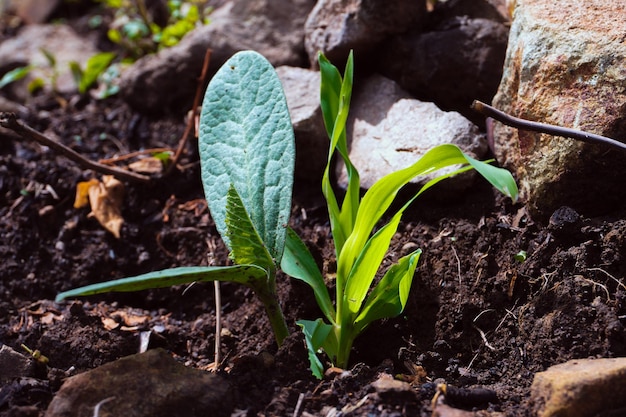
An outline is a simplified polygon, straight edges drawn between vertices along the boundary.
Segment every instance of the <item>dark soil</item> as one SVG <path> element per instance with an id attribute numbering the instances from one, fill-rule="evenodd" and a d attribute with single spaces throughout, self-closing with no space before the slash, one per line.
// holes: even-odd
<path id="1" fill-rule="evenodd" d="M 280 298 L 293 334 L 278 350 L 262 307 L 248 288 L 230 284 L 221 284 L 226 333 L 221 349 L 224 362 L 219 370 L 239 392 L 238 415 L 292 416 L 300 395 L 304 395 L 303 411 L 324 416 L 334 407 L 351 416 L 429 416 L 436 383 L 443 381 L 462 388 L 481 387 L 496 391 L 498 400 L 474 406 L 512 416 L 529 415 L 529 388 L 535 373 L 572 358 L 626 356 L 625 317 L 626 211 L 607 208 L 605 218 L 583 218 L 567 208 L 557 211 L 548 222 L 532 221 L 522 204 L 512 205 L 480 180 L 463 196 L 441 198 L 434 188 L 408 211 L 392 246 L 387 264 L 417 247 L 424 249 L 406 310 L 400 317 L 373 325 L 355 342 L 351 370 L 319 381 L 310 375 L 302 336 L 296 331 L 295 320 L 321 317 L 310 291 L 304 284 L 279 275 Z M 0 341 L 21 352 L 21 343 L 48 356 L 50 369 L 41 371 L 39 391 L 16 391 L 0 400 L 0 416 L 41 416 L 65 377 L 137 352 L 141 330 L 153 330 L 149 348 L 163 347 L 192 367 L 206 368 L 213 362 L 215 314 L 213 284 L 204 284 L 132 293 L 95 296 L 56 305 L 52 300 L 58 292 L 78 286 L 175 266 L 227 264 L 227 254 L 204 203 L 194 142 L 190 144 L 180 166 L 165 178 L 146 185 L 126 184 L 121 238 L 116 239 L 88 215 L 89 209 L 73 209 L 76 183 L 96 176 L 46 148 L 6 135 L 0 139 Z M 185 127 L 183 117 L 154 120 L 136 114 L 117 99 L 96 102 L 89 99 L 41 97 L 33 102 L 24 121 L 95 161 L 143 148 L 176 147 Z M 316 182 L 296 184 L 292 222 L 327 273 L 333 274 L 333 249 L 325 207 Z M 384 373 L 412 383 L 409 392 L 387 392 L 372 385 Z M 525 261 L 514 258 L 521 251 L 528 253 Z"/>

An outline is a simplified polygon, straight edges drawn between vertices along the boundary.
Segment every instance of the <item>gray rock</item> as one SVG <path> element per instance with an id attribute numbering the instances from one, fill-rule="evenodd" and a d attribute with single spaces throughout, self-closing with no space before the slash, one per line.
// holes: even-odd
<path id="1" fill-rule="evenodd" d="M 607 358 L 605 359 L 586 359 L 572 360 L 565 363 L 553 366 L 535 375 L 531 389 L 531 402 L 533 406 L 533 415 L 540 417 L 555 417 L 559 416 L 578 417 L 605 415 L 621 415 L 626 407 L 626 386 L 623 382 L 626 378 L 626 358 Z M 621 408 L 621 413 L 615 414 L 610 413 Z"/>
<path id="2" fill-rule="evenodd" d="M 626 31 L 623 2 L 568 0 L 557 2 L 546 0 L 518 0 L 511 29 L 504 74 L 493 106 L 518 117 L 578 129 L 626 141 Z M 509 128 L 497 123 L 494 130 L 497 159 L 516 174 L 519 181 L 521 197 L 528 203 L 533 215 L 546 218 L 558 207 L 569 206 L 583 215 L 598 215 L 614 206 L 622 206 L 626 195 L 626 188 L 605 179 L 623 177 L 626 172 L 626 156 L 623 152 L 610 150 L 605 146 L 593 145 L 562 138 Z"/>
<path id="3" fill-rule="evenodd" d="M 189 34 L 177 45 L 141 59 L 122 75 L 121 92 L 126 101 L 138 111 L 156 114 L 188 108 L 191 104 L 197 87 L 197 78 L 200 74 L 206 50 L 212 49 L 209 71 L 209 75 L 215 73 L 220 66 L 238 50 L 254 50 L 262 54 L 275 66 L 284 65 L 299 66 L 303 64 L 304 46 L 303 48 L 304 22 L 314 4 L 314 0 L 234 0 L 226 3 L 211 14 L 209 24 L 195 30 Z"/>
<path id="4" fill-rule="evenodd" d="M 362 188 L 368 188 L 385 175 L 413 164 L 425 153 L 433 147 L 445 143 L 455 144 L 475 157 L 480 158 L 484 156 L 487 150 L 486 137 L 480 133 L 478 128 L 458 113 L 441 111 L 437 106 L 414 99 L 394 82 L 381 76 L 374 76 L 364 81 L 352 100 L 352 107 L 347 126 L 350 143 L 350 157 L 360 174 Z M 458 179 L 465 178 L 471 181 L 471 176 L 463 176 L 447 183 L 449 187 L 456 189 L 467 187 L 470 183 Z M 348 184 L 343 167 L 339 167 L 339 184 L 344 187 Z M 414 179 L 413 183 L 422 184 L 433 176 L 425 176 Z"/>
<path id="5" fill-rule="evenodd" d="M 426 14 L 425 2 L 410 0 L 319 0 L 306 21 L 305 30 L 305 46 L 311 65 L 316 66 L 318 51 L 322 51 L 331 62 L 345 62 L 348 52 L 353 49 L 358 60 L 368 60 L 378 45 L 391 35 L 401 33 L 418 24 Z"/>
<path id="6" fill-rule="evenodd" d="M 66 381 L 48 406 L 45 417 L 77 417 L 97 415 L 101 416 L 156 417 L 230 416 L 234 407 L 233 392 L 228 383 L 218 375 L 184 366 L 175 360 L 164 350 L 158 349 L 126 357 L 70 378 Z M 99 414 L 95 413 L 96 406 Z"/>
<path id="7" fill-rule="evenodd" d="M 396 81 L 406 90 L 423 100 L 432 101 L 445 110 L 452 110 L 460 112 L 468 117 L 478 120 L 477 116 L 469 111 L 469 107 L 474 99 L 490 102 L 497 90 L 501 78 L 507 43 L 508 30 L 502 23 L 480 18 L 454 17 L 441 23 L 432 31 L 425 33 L 414 32 L 410 34 L 394 37 L 385 44 L 379 66 L 379 71 L 384 75 Z"/>
<path id="8" fill-rule="evenodd" d="M 320 73 L 316 71 L 294 67 L 280 66 L 276 70 L 283 86 L 294 130 L 296 142 L 296 168 L 295 175 L 296 179 L 320 184 L 327 158 L 329 143 L 322 116 L 319 99 L 320 83 Z"/>
<path id="9" fill-rule="evenodd" d="M 3 386 L 15 378 L 33 376 L 34 369 L 32 359 L 14 350 L 6 345 L 0 344 L 0 386 Z"/>

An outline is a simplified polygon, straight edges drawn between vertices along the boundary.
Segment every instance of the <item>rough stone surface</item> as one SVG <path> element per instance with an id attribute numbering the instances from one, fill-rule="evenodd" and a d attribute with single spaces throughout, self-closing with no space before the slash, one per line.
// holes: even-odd
<path id="1" fill-rule="evenodd" d="M 287 101 L 296 139 L 296 168 L 295 175 L 296 179 L 317 183 L 321 181 L 327 158 L 329 144 L 319 103 L 320 77 L 320 72 L 296 67 L 281 66 L 276 69 L 277 74 L 281 81 Z"/>
<path id="2" fill-rule="evenodd" d="M 568 0 L 557 2 L 546 0 L 518 0 L 511 29 L 503 79 L 493 103 L 496 107 L 517 117 L 583 130 L 626 141 L 626 31 L 623 1 L 609 2 L 601 0 Z M 586 144 L 567 139 L 518 130 L 496 124 L 494 131 L 497 159 L 515 173 L 518 179 L 522 198 L 528 202 L 532 212 L 537 216 L 548 217 L 555 208 L 566 205 L 585 215 L 597 215 L 599 206 L 608 207 L 612 204 L 622 204 L 626 195 L 626 187 L 617 187 L 603 178 L 624 175 L 626 168 L 626 155 L 603 146 Z"/>
<path id="3" fill-rule="evenodd" d="M 33 366 L 33 361 L 25 355 L 23 355 L 6 345 L 0 344 L 0 387 L 17 377 L 25 377 L 32 376 L 34 371 Z"/>
<path id="4" fill-rule="evenodd" d="M 432 103 L 421 102 L 412 98 L 394 82 L 381 76 L 373 76 L 361 83 L 359 91 L 353 96 L 347 130 L 350 143 L 350 158 L 359 171 L 362 187 L 369 188 L 384 175 L 413 164 L 427 151 L 437 145 L 447 143 L 455 144 L 479 159 L 485 155 L 487 148 L 485 136 L 479 132 L 478 128 L 458 113 L 442 111 Z M 462 177 L 472 179 L 464 175 L 452 181 L 448 181 L 448 186 L 455 188 L 468 186 L 468 182 L 459 181 Z M 339 184 L 345 187 L 348 179 L 340 166 Z M 413 182 L 421 184 L 429 177 L 417 177 Z"/>
<path id="5" fill-rule="evenodd" d="M 608 412 L 619 409 L 623 412 L 626 405 L 626 358 L 611 358 L 607 359 L 580 359 L 553 366 L 544 372 L 540 372 L 535 375 L 531 389 L 534 415 L 541 417 L 555 417 L 559 416 L 576 417 L 582 417 L 602 415 L 609 415 Z"/>
<path id="6" fill-rule="evenodd" d="M 416 31 L 390 39 L 385 45 L 380 63 L 379 70 L 383 75 L 395 80 L 406 90 L 423 100 L 436 102 L 441 108 L 460 112 L 467 116 L 479 119 L 469 108 L 474 99 L 490 102 L 497 90 L 501 77 L 507 44 L 508 30 L 504 24 L 481 18 L 474 19 L 463 16 L 457 16 L 443 21 L 431 31 L 422 33 Z"/>
<path id="7" fill-rule="evenodd" d="M 318 51 L 322 51 L 332 62 L 344 62 L 350 50 L 354 50 L 358 60 L 365 62 L 379 44 L 391 35 L 401 33 L 420 23 L 426 12 L 425 2 L 410 0 L 319 0 L 310 14 L 305 24 L 305 47 L 312 66 L 316 65 Z"/>
<path id="8" fill-rule="evenodd" d="M 45 417 L 83 417 L 97 415 L 101 417 L 114 416 L 139 417 L 157 417 L 230 416 L 234 406 L 233 394 L 228 383 L 217 375 L 184 366 L 176 361 L 164 350 L 158 349 L 126 357 L 70 378 L 63 385 L 51 402 L 46 412 Z M 94 409 L 99 404 L 99 415 Z"/>
<path id="9" fill-rule="evenodd" d="M 34 24 L 25 26 L 16 37 L 6 40 L 0 44 L 0 70 L 9 70 L 16 67 L 31 64 L 33 68 L 27 78 L 42 78 L 46 83 L 45 88 L 51 89 L 54 75 L 54 70 L 40 49 L 44 49 L 52 53 L 56 61 L 56 90 L 62 93 L 76 92 L 76 84 L 69 68 L 69 63 L 76 60 L 83 68 L 89 57 L 98 52 L 94 45 L 87 39 L 78 36 L 68 25 L 38 25 Z"/>
<path id="10" fill-rule="evenodd" d="M 303 40 L 305 19 L 315 3 L 314 0 L 235 0 L 226 3 L 211 14 L 211 22 L 207 25 L 197 29 L 189 34 L 176 46 L 163 50 L 157 54 L 146 56 L 134 64 L 132 68 L 123 74 L 121 86 L 122 93 L 127 102 L 140 111 L 147 113 L 162 113 L 166 111 L 179 111 L 190 106 L 197 86 L 197 78 L 200 74 L 206 50 L 212 49 L 209 71 L 212 75 L 227 59 L 240 50 L 254 50 L 262 54 L 275 66 L 283 65 L 300 66 L 305 62 Z"/>

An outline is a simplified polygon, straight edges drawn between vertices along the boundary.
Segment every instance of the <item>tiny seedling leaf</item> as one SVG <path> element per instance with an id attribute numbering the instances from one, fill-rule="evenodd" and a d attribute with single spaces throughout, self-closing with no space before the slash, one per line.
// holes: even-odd
<path id="1" fill-rule="evenodd" d="M 235 188 L 231 186 L 228 191 L 226 209 L 226 214 L 227 236 L 231 243 L 232 249 L 231 256 L 236 264 L 252 264 L 261 266 L 269 271 L 273 270 L 275 266 L 271 257 L 264 246 L 248 215 L 238 194 Z"/>
<path id="2" fill-rule="evenodd" d="M 200 120 L 199 146 L 202 165 L 202 180 L 206 197 L 217 228 L 228 246 L 232 251 L 232 243 L 227 235 L 226 214 L 226 202 L 229 188 L 232 184 L 237 191 L 255 228 L 275 262 L 279 263 L 283 252 L 286 229 L 290 213 L 295 151 L 293 130 L 281 83 L 272 66 L 264 57 L 254 51 L 244 51 L 236 54 L 223 65 L 210 82 L 204 98 Z"/>
<path id="3" fill-rule="evenodd" d="M 310 368 L 314 376 L 319 379 L 323 379 L 324 366 L 317 355 L 317 353 L 324 345 L 329 338 L 329 336 L 332 330 L 332 326 L 324 323 L 320 318 L 314 321 L 306 320 L 301 320 L 297 321 L 297 325 L 301 327 L 305 338 L 310 364 Z M 326 353 L 330 353 L 328 349 L 324 349 Z"/>
<path id="4" fill-rule="evenodd" d="M 11 83 L 21 79 L 25 77 L 29 73 L 32 68 L 31 66 L 25 66 L 23 67 L 19 67 L 5 73 L 0 80 L 0 89 Z"/>

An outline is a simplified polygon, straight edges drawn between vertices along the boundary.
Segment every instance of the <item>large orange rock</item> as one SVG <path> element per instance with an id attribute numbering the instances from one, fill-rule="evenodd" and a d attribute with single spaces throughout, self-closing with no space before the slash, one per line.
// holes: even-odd
<path id="1" fill-rule="evenodd" d="M 586 0 L 517 0 L 513 16 L 503 77 L 494 101 L 494 106 L 513 115 L 527 119 L 578 129 L 626 141 L 626 1 Z M 626 192 L 622 182 L 626 173 L 626 154 L 600 145 L 593 145 L 559 137 L 512 129 L 497 123 L 494 129 L 497 159 L 515 173 L 519 181 L 521 194 L 536 215 L 549 216 L 554 209 L 567 204 L 585 215 L 599 214 L 623 203 Z"/>

